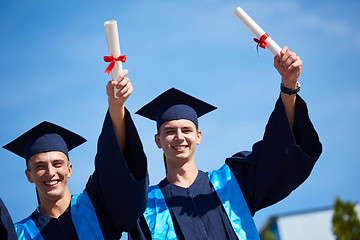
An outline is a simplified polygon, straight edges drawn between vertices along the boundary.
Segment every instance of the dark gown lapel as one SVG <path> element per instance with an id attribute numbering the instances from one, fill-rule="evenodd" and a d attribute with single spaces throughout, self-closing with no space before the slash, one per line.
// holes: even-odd
<path id="1" fill-rule="evenodd" d="M 71 218 L 70 207 L 58 218 L 53 218 L 49 216 L 39 213 L 37 210 L 32 213 L 31 217 L 41 234 L 44 239 L 50 239 L 54 240 L 61 239 L 72 239 L 76 240 L 78 237 L 74 226 Z"/>
<path id="2" fill-rule="evenodd" d="M 219 199 L 208 177 L 207 173 L 199 171 L 197 176 L 193 184 L 187 188 L 183 188 L 170 183 L 165 179 L 160 182 L 159 187 L 161 189 L 170 212 L 178 239 L 216 239 L 220 236 L 228 236 L 228 239 L 237 239 Z"/>

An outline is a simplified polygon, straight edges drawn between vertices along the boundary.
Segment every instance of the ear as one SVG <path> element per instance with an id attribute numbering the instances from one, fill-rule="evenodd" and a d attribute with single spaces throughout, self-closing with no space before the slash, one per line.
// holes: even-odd
<path id="1" fill-rule="evenodd" d="M 155 137 L 155 142 L 158 148 L 161 149 L 162 147 L 160 138 L 159 134 L 155 134 L 154 139 Z"/>
<path id="2" fill-rule="evenodd" d="M 70 178 L 72 173 L 72 165 L 70 162 L 68 165 L 68 172 L 69 170 L 68 174 L 68 178 Z"/>
<path id="3" fill-rule="evenodd" d="M 196 144 L 199 145 L 201 141 L 202 137 L 202 132 L 199 130 L 197 133 L 197 139 Z"/>
<path id="4" fill-rule="evenodd" d="M 30 183 L 34 183 L 34 179 L 33 181 L 31 174 L 29 170 L 25 170 L 25 174 L 27 178 Z"/>

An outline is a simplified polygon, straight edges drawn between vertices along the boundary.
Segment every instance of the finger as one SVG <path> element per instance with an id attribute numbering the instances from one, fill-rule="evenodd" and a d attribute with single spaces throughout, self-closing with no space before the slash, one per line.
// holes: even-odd
<path id="1" fill-rule="evenodd" d="M 286 72 L 290 72 L 294 70 L 295 69 L 299 69 L 297 70 L 301 71 L 302 65 L 302 61 L 298 56 L 296 60 L 296 61 L 293 62 L 286 70 Z"/>
<path id="2" fill-rule="evenodd" d="M 298 60 L 298 57 L 296 55 L 292 54 L 291 55 L 290 54 L 284 62 L 284 67 L 287 68 L 297 60 Z"/>
<path id="3" fill-rule="evenodd" d="M 130 81 L 129 78 L 125 77 L 124 78 L 117 83 L 116 82 L 116 87 L 117 89 L 121 89 L 127 85 Z"/>
<path id="4" fill-rule="evenodd" d="M 281 50 L 280 53 L 282 57 L 288 50 L 288 47 L 286 46 L 284 46 Z"/>
<path id="5" fill-rule="evenodd" d="M 107 87 L 108 86 L 112 86 L 117 84 L 117 82 L 113 80 L 112 80 L 108 81 Z"/>
<path id="6" fill-rule="evenodd" d="M 286 67 L 286 62 L 290 56 L 290 52 L 288 51 L 285 52 L 285 53 L 281 55 L 280 61 L 280 65 L 283 67 Z"/>
<path id="7" fill-rule="evenodd" d="M 117 94 L 117 98 L 118 97 L 121 99 L 127 99 L 131 94 L 133 90 L 132 84 L 130 82 L 120 90 L 119 91 Z"/>
<path id="8" fill-rule="evenodd" d="M 118 85 L 118 81 L 114 80 L 112 80 L 111 83 L 112 86 L 117 86 Z"/>
<path id="9" fill-rule="evenodd" d="M 120 74 L 119 77 L 120 80 L 124 78 L 128 73 L 128 70 L 127 69 L 123 69 Z"/>
<path id="10" fill-rule="evenodd" d="M 128 70 L 127 69 L 123 69 L 122 71 L 122 75 L 126 76 L 128 74 Z"/>
<path id="11" fill-rule="evenodd" d="M 282 62 L 286 62 L 287 59 L 295 54 L 296 53 L 289 51 L 287 51 L 282 55 L 281 60 Z"/>
<path id="12" fill-rule="evenodd" d="M 282 64 L 280 65 L 284 66 L 285 69 L 287 69 L 292 63 L 298 59 L 298 56 L 297 58 L 296 53 L 288 51 L 283 57 L 281 61 L 282 61 Z"/>
<path id="13" fill-rule="evenodd" d="M 274 58 L 274 67 L 277 69 L 279 69 L 281 65 L 280 64 L 281 53 L 280 52 L 276 54 Z"/>
<path id="14" fill-rule="evenodd" d="M 279 63 L 281 55 L 280 51 L 279 53 L 277 53 L 274 57 L 274 62 L 275 62 Z"/>
<path id="15" fill-rule="evenodd" d="M 121 94 L 122 94 L 127 91 L 127 90 L 131 85 L 130 81 L 126 81 L 129 79 L 127 78 L 126 78 L 116 87 L 119 87 L 118 90 L 120 93 Z"/>
<path id="16" fill-rule="evenodd" d="M 109 81 L 106 87 L 106 92 L 109 97 L 112 96 L 114 96 L 114 85 L 115 87 L 117 83 L 115 83 L 117 82 L 112 80 L 110 81 Z"/>
<path id="17" fill-rule="evenodd" d="M 298 61 L 300 59 L 297 55 L 296 57 L 296 54 L 292 52 L 288 52 L 286 55 L 286 56 L 283 60 L 285 61 L 283 62 L 285 69 L 286 69 L 296 61 Z M 286 57 L 286 61 L 285 59 Z"/>

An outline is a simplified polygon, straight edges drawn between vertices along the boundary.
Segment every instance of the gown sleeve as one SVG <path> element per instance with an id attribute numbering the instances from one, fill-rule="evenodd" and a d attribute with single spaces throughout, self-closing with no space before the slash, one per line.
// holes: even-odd
<path id="1" fill-rule="evenodd" d="M 296 100 L 295 119 L 293 129 L 290 127 L 281 98 L 276 102 L 275 108 L 271 115 L 265 130 L 263 139 L 253 145 L 252 152 L 246 151 L 237 153 L 230 158 L 226 159 L 226 162 L 234 174 L 241 188 L 249 208 L 252 215 L 257 211 L 273 204 L 283 199 L 307 179 L 310 174 L 315 163 L 323 150 L 317 134 L 309 118 L 307 106 L 303 99 L 298 95 Z"/>
<path id="2" fill-rule="evenodd" d="M 13 222 L 8 211 L 1 198 L 0 199 L 0 239 L 4 239 L 13 240 L 17 239 L 17 237 L 14 226 Z"/>
<path id="3" fill-rule="evenodd" d="M 94 207 L 105 239 L 119 239 L 123 231 L 128 231 L 135 225 L 137 220 L 142 214 L 146 207 L 147 200 L 148 182 L 147 162 L 143 147 L 134 124 L 129 113 L 126 109 L 125 120 L 127 137 L 124 151 L 122 153 L 115 134 L 109 112 L 107 112 L 101 134 L 98 140 L 98 147 L 95 162 L 95 171 L 90 177 L 86 186 L 86 190 Z"/>

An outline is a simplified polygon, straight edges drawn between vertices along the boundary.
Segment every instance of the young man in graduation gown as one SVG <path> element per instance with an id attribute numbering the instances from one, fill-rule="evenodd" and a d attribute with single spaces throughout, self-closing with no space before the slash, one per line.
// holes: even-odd
<path id="1" fill-rule="evenodd" d="M 6 207 L 1 198 L 0 199 L 0 239 L 3 240 L 16 240 L 17 238 L 14 227 L 13 222 L 9 213 Z"/>
<path id="2" fill-rule="evenodd" d="M 198 117 L 215 109 L 213 106 L 173 88 L 160 95 L 136 113 L 156 121 L 158 132 L 155 136 L 156 145 L 163 150 L 167 168 L 166 178 L 157 185 L 149 188 L 147 208 L 135 227 L 129 234 L 132 239 L 260 239 L 252 217 L 256 211 L 278 202 L 287 196 L 304 181 L 309 175 L 322 150 L 318 136 L 309 119 L 305 102 L 297 94 L 299 88 L 298 79 L 303 61 L 285 46 L 274 59 L 274 65 L 282 77 L 281 93 L 266 128 L 263 140 L 254 145 L 251 152 L 247 151 L 239 152 L 225 160 L 225 164 L 218 170 L 206 173 L 197 169 L 195 164 L 194 153 L 196 145 L 200 144 L 202 134 L 198 127 Z M 217 159 L 208 159 L 212 161 Z"/>
<path id="3" fill-rule="evenodd" d="M 145 155 L 135 127 L 129 113 L 124 107 L 124 103 L 132 92 L 133 88 L 127 76 L 127 70 L 123 70 L 121 82 L 110 81 L 107 86 L 107 91 L 109 107 L 98 142 L 97 153 L 95 159 L 95 171 L 90 177 L 83 192 L 78 195 L 71 195 L 68 188 L 67 182 L 72 172 L 72 166 L 68 158 L 68 151 L 87 141 L 78 135 L 54 124 L 45 121 L 3 147 L 26 159 L 27 170 L 25 171 L 28 181 L 35 184 L 39 202 L 39 206 L 30 216 L 14 225 L 19 239 L 86 239 L 119 239 L 124 231 L 128 231 L 135 225 L 136 221 L 142 214 L 146 206 L 148 181 L 146 156 Z M 114 98 L 114 86 L 121 90 L 117 94 L 118 98 Z"/>

